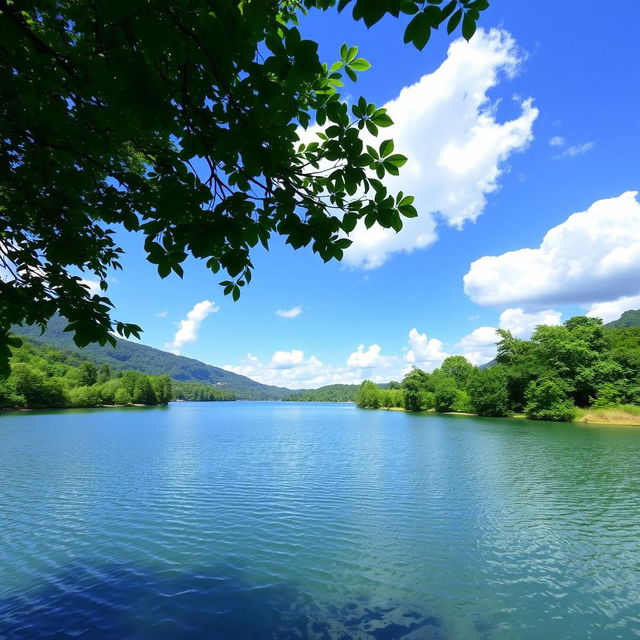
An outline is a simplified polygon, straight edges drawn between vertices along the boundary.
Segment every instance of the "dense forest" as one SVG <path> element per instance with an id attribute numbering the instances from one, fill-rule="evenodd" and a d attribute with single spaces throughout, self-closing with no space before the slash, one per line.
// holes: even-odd
<path id="1" fill-rule="evenodd" d="M 0 380 L 0 409 L 33 408 L 93 407 L 103 405 L 122 405 L 133 404 L 154 405 L 165 404 L 173 399 L 196 400 L 234 400 L 235 396 L 231 392 L 208 385 L 188 382 L 175 382 L 167 375 L 150 376 L 135 370 L 113 370 L 106 362 L 98 365 L 72 353 L 67 353 L 46 345 L 35 345 L 25 340 L 21 346 L 14 349 L 10 362 L 11 374 L 6 380 Z"/>
<path id="2" fill-rule="evenodd" d="M 498 330 L 497 356 L 493 365 L 485 368 L 475 367 L 462 356 L 450 356 L 431 374 L 416 368 L 405 376 L 401 389 L 382 389 L 370 381 L 363 381 L 355 400 L 360 407 L 402 407 L 410 411 L 468 412 L 486 416 L 503 416 L 523 414 L 532 419 L 563 421 L 572 420 L 580 409 L 631 406 L 640 405 L 640 327 L 606 328 L 600 319 L 576 316 L 559 326 L 538 326 L 529 341 L 516 338 L 508 331 Z"/>

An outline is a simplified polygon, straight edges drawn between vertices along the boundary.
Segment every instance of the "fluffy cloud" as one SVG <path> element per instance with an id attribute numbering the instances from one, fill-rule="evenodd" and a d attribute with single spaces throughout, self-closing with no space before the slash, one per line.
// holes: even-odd
<path id="1" fill-rule="evenodd" d="M 561 313 L 553 310 L 544 310 L 536 312 L 527 312 L 520 308 L 509 308 L 501 313 L 499 323 L 500 328 L 510 331 L 513 336 L 524 339 L 528 339 L 538 325 L 557 325 L 561 324 Z"/>
<path id="2" fill-rule="evenodd" d="M 249 377 L 262 383 L 294 389 L 311 388 L 332 384 L 360 384 L 365 377 L 376 382 L 388 382 L 392 380 L 400 380 L 411 368 L 398 357 L 382 355 L 380 345 L 374 344 L 367 347 L 359 345 L 356 351 L 350 354 L 346 362 L 346 366 L 334 366 L 323 362 L 313 355 L 306 359 L 304 352 L 299 349 L 275 351 L 269 361 L 264 362 L 250 353 L 237 365 L 225 364 L 224 369 Z"/>
<path id="3" fill-rule="evenodd" d="M 614 198 L 596 201 L 586 211 L 575 213 L 564 222 L 550 230 L 545 236 L 539 248 L 515 250 L 498 256 L 485 256 L 473 262 L 464 278 L 464 291 L 474 302 L 485 305 L 523 305 L 590 304 L 638 294 L 640 287 L 638 276 L 640 265 L 640 203 L 636 200 L 637 192 L 630 191 Z"/>
<path id="4" fill-rule="evenodd" d="M 565 145 L 565 140 L 563 137 L 559 136 L 553 136 L 549 141 L 549 145 L 555 147 L 561 147 Z"/>
<path id="5" fill-rule="evenodd" d="M 279 309 L 275 313 L 280 317 L 289 319 L 297 317 L 301 314 L 303 309 L 302 306 L 299 305 L 287 310 Z"/>
<path id="6" fill-rule="evenodd" d="M 181 320 L 179 328 L 175 334 L 172 342 L 165 344 L 165 347 L 176 354 L 180 354 L 181 349 L 188 344 L 193 344 L 197 339 L 198 332 L 201 324 L 208 314 L 219 311 L 219 307 L 216 307 L 212 301 L 205 300 L 195 304 L 193 308 L 189 311 L 186 318 Z"/>
<path id="7" fill-rule="evenodd" d="M 270 365 L 274 369 L 291 369 L 301 364 L 304 359 L 304 352 L 296 349 L 289 351 L 277 351 L 273 354 Z"/>
<path id="8" fill-rule="evenodd" d="M 412 328 L 409 333 L 409 348 L 405 355 L 405 361 L 412 364 L 420 365 L 420 368 L 432 370 L 440 365 L 445 358 L 450 355 L 443 350 L 443 342 L 436 338 L 428 338 L 427 333 L 419 333 L 416 328 Z"/>
<path id="9" fill-rule="evenodd" d="M 487 92 L 497 85 L 501 76 L 514 74 L 521 60 L 515 41 L 507 32 L 494 29 L 489 32 L 479 30 L 469 44 L 460 39 L 451 44 L 446 61 L 433 73 L 423 76 L 417 83 L 402 90 L 397 98 L 385 105 L 396 124 L 384 132 L 384 138 L 394 138 L 396 150 L 410 158 L 398 177 L 388 177 L 387 184 L 391 191 L 401 190 L 416 196 L 415 205 L 421 215 L 417 218 L 405 220 L 403 229 L 397 234 L 392 230 L 375 227 L 368 230 L 361 224 L 350 234 L 353 244 L 345 253 L 345 263 L 365 268 L 378 268 L 395 252 L 407 252 L 428 246 L 436 239 L 436 214 L 450 225 L 461 228 L 465 221 L 474 221 L 482 212 L 486 202 L 486 195 L 497 189 L 504 163 L 513 152 L 524 149 L 532 139 L 532 125 L 538 114 L 530 99 L 520 101 L 520 115 L 515 119 L 500 123 L 496 116 L 496 104 L 490 102 Z"/>
<path id="10" fill-rule="evenodd" d="M 634 296 L 624 296 L 614 301 L 602 302 L 591 305 L 586 314 L 586 316 L 600 318 L 606 323 L 618 319 L 625 311 L 640 308 L 640 295 Z"/>
<path id="11" fill-rule="evenodd" d="M 494 327 L 483 326 L 476 329 L 461 339 L 457 345 L 463 354 L 472 364 L 479 365 L 486 363 L 495 357 L 496 349 L 496 342 L 500 339 Z"/>
<path id="12" fill-rule="evenodd" d="M 289 352 L 283 351 L 275 352 L 269 362 L 263 363 L 255 356 L 249 353 L 239 365 L 226 364 L 222 367 L 229 371 L 246 376 L 264 384 L 286 387 L 291 389 L 314 388 L 330 384 L 359 384 L 363 378 L 352 370 L 344 367 L 335 367 L 324 363 L 314 356 L 305 359 L 303 351 L 293 350 Z M 288 358 L 279 354 L 296 354 L 289 356 L 288 361 L 289 366 L 285 368 L 278 366 Z"/>
<path id="13" fill-rule="evenodd" d="M 365 346 L 361 343 L 355 352 L 351 353 L 347 360 L 347 366 L 358 369 L 371 368 L 382 366 L 388 363 L 388 357 L 381 355 L 381 347 L 376 344 L 370 345 L 365 351 Z"/>

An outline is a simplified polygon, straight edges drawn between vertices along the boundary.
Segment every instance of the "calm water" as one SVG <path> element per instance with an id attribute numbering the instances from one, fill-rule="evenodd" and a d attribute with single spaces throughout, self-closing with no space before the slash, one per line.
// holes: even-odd
<path id="1" fill-rule="evenodd" d="M 235 403 L 175 404 L 168 408 L 74 411 L 0 416 L 0 638 L 78 637 L 97 638 L 218 638 L 531 639 L 640 638 L 640 429 L 566 425 L 359 410 L 348 404 Z"/>

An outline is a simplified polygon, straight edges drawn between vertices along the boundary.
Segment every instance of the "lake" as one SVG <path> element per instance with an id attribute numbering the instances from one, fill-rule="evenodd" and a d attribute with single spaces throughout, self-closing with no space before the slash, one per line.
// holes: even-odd
<path id="1" fill-rule="evenodd" d="M 60 411 L 0 415 L 0 638 L 84 637 L 89 638 L 157 638 L 472 639 L 599 639 L 640 637 L 640 429 L 360 410 L 349 404 L 219 402 L 173 404 L 168 407 Z"/>

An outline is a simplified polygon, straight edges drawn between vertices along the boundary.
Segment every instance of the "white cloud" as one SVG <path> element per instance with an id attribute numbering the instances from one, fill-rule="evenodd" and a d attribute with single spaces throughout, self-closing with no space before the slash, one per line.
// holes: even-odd
<path id="1" fill-rule="evenodd" d="M 624 296 L 636 296 L 640 289 L 640 203 L 636 200 L 637 192 L 629 191 L 617 197 L 596 201 L 585 211 L 573 214 L 564 222 L 548 231 L 539 248 L 515 250 L 498 256 L 485 256 L 473 262 L 464 278 L 465 293 L 475 302 L 484 305 L 527 305 L 542 306 L 561 304 L 589 304 L 614 300 Z"/>
<path id="2" fill-rule="evenodd" d="M 358 346 L 356 351 L 350 354 L 346 362 L 347 366 L 360 369 L 363 368 L 370 368 L 382 366 L 387 362 L 387 357 L 382 355 L 381 354 L 381 347 L 377 344 L 370 345 L 365 351 L 365 346 L 362 344 Z"/>
<path id="3" fill-rule="evenodd" d="M 164 311 L 157 312 L 155 315 L 156 317 L 161 318 L 166 318 L 168 315 L 168 311 L 166 310 L 162 310 Z"/>
<path id="4" fill-rule="evenodd" d="M 443 218 L 449 225 L 461 228 L 465 222 L 475 220 L 484 210 L 487 194 L 497 190 L 504 163 L 513 152 L 523 150 L 532 139 L 532 126 L 538 114 L 530 99 L 519 100 L 520 114 L 516 119 L 500 123 L 496 116 L 497 104 L 490 101 L 487 92 L 498 84 L 500 76 L 513 76 L 522 58 L 512 37 L 504 31 L 493 29 L 488 33 L 480 29 L 469 44 L 460 39 L 451 44 L 446 61 L 433 73 L 423 76 L 417 83 L 402 90 L 397 98 L 385 105 L 396 124 L 384 131 L 384 138 L 393 138 L 397 151 L 410 158 L 398 177 L 385 179 L 390 190 L 414 195 L 419 217 L 405 220 L 403 229 L 398 233 L 375 226 L 368 230 L 360 223 L 350 235 L 354 244 L 345 251 L 345 263 L 364 268 L 379 268 L 393 253 L 411 251 L 431 245 L 436 239 L 436 216 Z"/>
<path id="5" fill-rule="evenodd" d="M 270 365 L 274 369 L 291 369 L 301 364 L 304 359 L 304 351 L 294 349 L 290 351 L 277 351 L 273 354 Z"/>
<path id="6" fill-rule="evenodd" d="M 409 349 L 405 355 L 405 361 L 412 364 L 419 364 L 421 369 L 432 370 L 440 365 L 444 359 L 450 355 L 443 350 L 443 342 L 436 338 L 428 338 L 427 333 L 419 333 L 416 328 L 412 328 L 409 333 Z"/>
<path id="7" fill-rule="evenodd" d="M 264 363 L 258 358 L 250 353 L 237 365 L 225 364 L 223 368 L 265 384 L 285 387 L 290 389 L 315 388 L 330 384 L 358 384 L 362 381 L 362 377 L 352 370 L 344 367 L 335 367 L 324 363 L 313 355 L 305 360 L 303 351 L 293 350 L 289 352 L 275 352 L 269 362 Z M 293 365 L 287 368 L 282 368 L 275 365 L 283 361 L 283 356 L 277 356 L 278 354 L 297 354 L 288 360 Z"/>
<path id="8" fill-rule="evenodd" d="M 605 302 L 601 302 L 591 305 L 586 314 L 586 316 L 600 318 L 606 323 L 616 320 L 627 310 L 634 310 L 640 308 L 640 294 L 633 296 L 624 296 L 616 300 Z"/>
<path id="9" fill-rule="evenodd" d="M 566 142 L 564 138 L 561 136 L 553 136 L 549 141 L 549 145 L 555 147 L 559 147 L 564 146 Z"/>
<path id="10" fill-rule="evenodd" d="M 594 148 L 595 144 L 592 142 L 585 143 L 571 146 L 558 156 L 560 158 L 572 158 L 580 156 L 585 154 Z"/>
<path id="11" fill-rule="evenodd" d="M 289 319 L 294 318 L 300 315 L 304 309 L 299 305 L 287 310 L 279 309 L 275 313 L 280 317 Z"/>
<path id="12" fill-rule="evenodd" d="M 548 325 L 552 326 L 561 324 L 561 313 L 553 310 L 545 310 L 534 312 L 527 312 L 520 308 L 508 308 L 501 313 L 499 323 L 500 328 L 510 331 L 514 337 L 528 339 L 538 325 Z"/>
<path id="13" fill-rule="evenodd" d="M 192 344 L 196 341 L 199 329 L 201 324 L 208 314 L 217 312 L 220 309 L 214 305 L 214 303 L 208 300 L 204 300 L 195 304 L 193 308 L 188 313 L 186 318 L 181 320 L 179 329 L 175 334 L 172 342 L 165 344 L 165 347 L 174 353 L 179 354 L 181 350 L 185 345 Z"/>
<path id="14" fill-rule="evenodd" d="M 463 355 L 474 365 L 480 365 L 489 361 L 495 357 L 496 349 L 496 342 L 500 339 L 494 327 L 484 326 L 476 329 L 462 338 L 457 345 L 461 350 Z"/>

